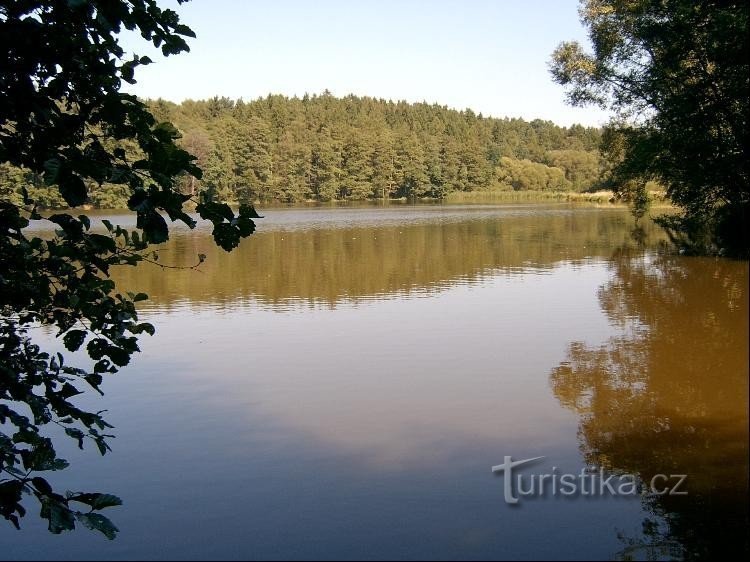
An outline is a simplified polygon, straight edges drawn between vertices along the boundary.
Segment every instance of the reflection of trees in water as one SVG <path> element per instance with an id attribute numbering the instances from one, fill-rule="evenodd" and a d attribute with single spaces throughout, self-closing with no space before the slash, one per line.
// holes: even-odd
<path id="1" fill-rule="evenodd" d="M 199 252 L 208 255 L 201 271 L 164 271 L 156 267 L 122 268 L 112 274 L 124 286 L 145 292 L 162 307 L 177 301 L 231 303 L 238 299 L 251 297 L 273 305 L 295 300 L 333 305 L 342 301 L 420 291 L 430 292 L 461 281 L 478 279 L 499 272 L 516 272 L 530 267 L 549 268 L 562 261 L 578 262 L 593 256 L 607 257 L 613 247 L 630 242 L 632 219 L 627 212 L 607 212 L 588 209 L 574 212 L 539 213 L 474 220 L 468 214 L 466 220 L 447 222 L 410 223 L 339 228 L 313 228 L 306 230 L 260 230 L 229 255 L 218 249 L 205 233 L 192 233 L 174 237 L 163 249 L 160 260 L 168 265 L 195 265 Z M 650 222 L 647 236 L 653 241 L 663 236 Z"/>
<path id="2" fill-rule="evenodd" d="M 647 508 L 655 517 L 644 522 L 643 537 L 627 540 L 622 556 L 680 556 L 695 559 L 747 552 L 748 436 L 748 269 L 746 262 L 666 256 L 636 257 L 624 252 L 612 259 L 613 279 L 600 290 L 600 304 L 613 323 L 623 328 L 623 335 L 613 338 L 597 349 L 572 342 L 567 360 L 551 373 L 551 386 L 560 403 L 580 414 L 579 437 L 586 462 L 614 471 L 637 474 L 647 483 L 655 474 L 687 474 L 688 496 L 649 496 L 644 499 Z M 674 540 L 682 547 L 675 553 Z"/>

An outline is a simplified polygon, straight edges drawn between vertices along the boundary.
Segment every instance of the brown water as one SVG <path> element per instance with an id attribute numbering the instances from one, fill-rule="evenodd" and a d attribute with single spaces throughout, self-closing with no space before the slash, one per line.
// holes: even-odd
<path id="1" fill-rule="evenodd" d="M 3 558 L 397 558 L 401 559 L 584 558 L 696 558 L 747 551 L 748 447 L 748 263 L 681 256 L 665 251 L 663 235 L 649 223 L 636 234 L 626 210 L 539 206 L 437 206 L 266 211 L 258 233 L 229 255 L 214 247 L 205 229 L 177 231 L 159 257 L 167 265 L 193 265 L 199 252 L 209 257 L 199 271 L 143 267 L 118 271 L 121 286 L 151 294 L 143 314 L 159 329 L 130 367 L 106 383 L 104 399 L 85 398 L 90 407 L 105 409 L 118 430 L 113 454 L 100 459 L 93 451 L 65 451 L 73 464 L 57 481 L 62 488 L 110 491 L 124 497 L 126 505 L 109 513 L 122 531 L 114 543 L 82 530 L 54 538 L 29 514 L 21 534 L 0 526 Z M 578 473 L 587 466 L 649 482 L 657 475 L 685 474 L 686 495 L 526 496 L 515 506 L 504 502 L 504 478 L 489 471 L 509 454 L 514 460 L 545 456 L 521 473 Z"/>

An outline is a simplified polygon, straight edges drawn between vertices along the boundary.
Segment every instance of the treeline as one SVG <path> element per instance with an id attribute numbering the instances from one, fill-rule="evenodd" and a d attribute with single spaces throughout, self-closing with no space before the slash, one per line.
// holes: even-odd
<path id="1" fill-rule="evenodd" d="M 249 102 L 222 97 L 176 104 L 159 99 L 147 102 L 158 121 L 172 121 L 182 134 L 181 145 L 196 156 L 203 171 L 203 179 L 184 178 L 180 189 L 194 196 L 204 191 L 214 199 L 231 203 L 267 201 L 289 202 L 379 198 L 442 198 L 450 193 L 483 190 L 525 190 L 584 191 L 596 187 L 606 166 L 599 153 L 600 130 L 576 125 L 565 129 L 549 121 L 487 118 L 470 110 L 459 111 L 425 103 L 412 104 L 352 95 L 338 99 L 326 91 L 320 95 L 306 95 L 301 98 L 272 95 Z M 0 170 L 0 197 L 19 197 L 21 183 L 42 206 L 54 207 L 62 204 L 55 192 L 22 171 L 3 166 Z M 107 184 L 90 187 L 90 204 L 104 208 L 124 207 L 129 195 L 125 186 Z"/>

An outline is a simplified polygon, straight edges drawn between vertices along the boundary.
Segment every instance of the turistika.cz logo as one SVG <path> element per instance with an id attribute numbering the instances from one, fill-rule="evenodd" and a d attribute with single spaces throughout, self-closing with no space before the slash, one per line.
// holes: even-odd
<path id="1" fill-rule="evenodd" d="M 663 495 L 687 495 L 685 481 L 688 475 L 680 474 L 656 474 L 647 482 L 643 482 L 638 476 L 631 474 L 609 474 L 602 468 L 585 467 L 578 473 L 562 473 L 553 465 L 551 472 L 532 474 L 522 474 L 519 467 L 536 463 L 546 457 L 542 456 L 514 461 L 511 456 L 504 456 L 504 463 L 492 467 L 492 473 L 503 476 L 504 484 L 504 498 L 507 504 L 518 504 L 520 497 L 537 497 L 558 496 L 568 497 L 639 496 L 648 494 Z"/>

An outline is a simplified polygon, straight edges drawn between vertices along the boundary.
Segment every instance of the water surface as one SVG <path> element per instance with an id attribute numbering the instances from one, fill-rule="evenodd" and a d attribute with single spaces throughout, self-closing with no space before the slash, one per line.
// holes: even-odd
<path id="1" fill-rule="evenodd" d="M 214 247 L 206 229 L 178 229 L 159 257 L 165 265 L 193 265 L 199 252 L 208 255 L 200 270 L 167 270 L 147 265 L 115 272 L 121 287 L 151 294 L 143 313 L 159 330 L 127 369 L 105 383 L 105 398 L 85 397 L 83 404 L 107 410 L 117 434 L 111 456 L 65 448 L 73 467 L 56 476 L 59 488 L 108 491 L 124 497 L 125 505 L 109 512 L 122 532 L 113 543 L 85 530 L 51 537 L 31 512 L 21 532 L 0 526 L 3 558 L 397 558 L 401 559 L 692 558 L 746 550 L 748 449 L 748 263 L 678 256 L 665 250 L 663 235 L 649 223 L 636 233 L 627 211 L 551 205 L 507 205 L 265 210 L 258 232 L 230 254 Z M 504 502 L 503 480 L 489 471 L 508 454 L 515 459 L 545 456 L 530 472 L 555 470 L 576 473 L 589 465 L 649 481 L 657 474 L 687 474 L 687 496 L 589 497 L 527 497 L 514 507 Z"/>

